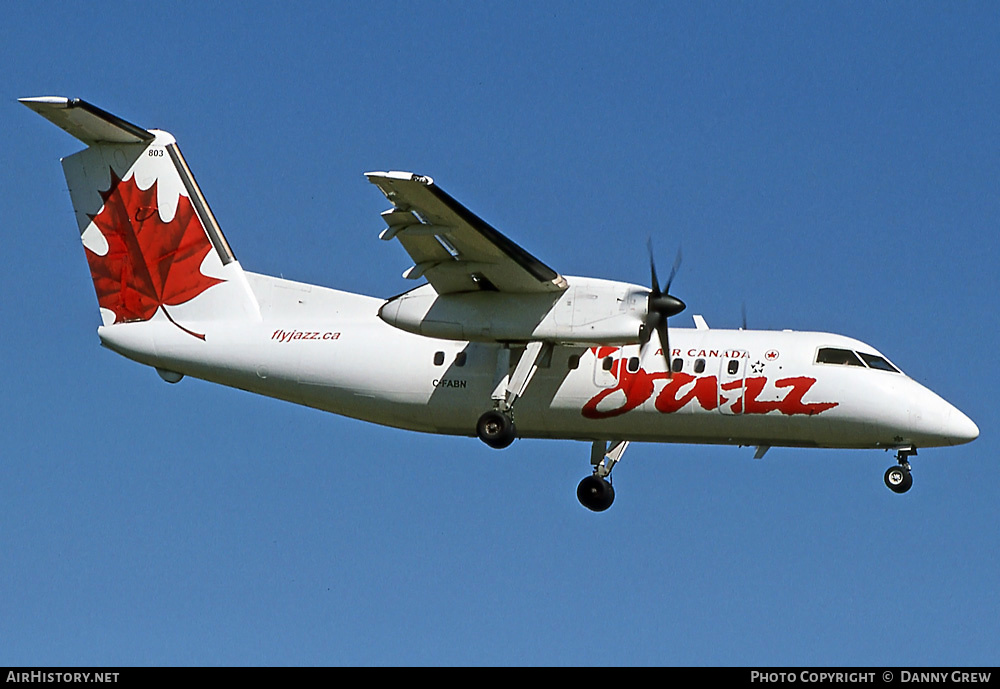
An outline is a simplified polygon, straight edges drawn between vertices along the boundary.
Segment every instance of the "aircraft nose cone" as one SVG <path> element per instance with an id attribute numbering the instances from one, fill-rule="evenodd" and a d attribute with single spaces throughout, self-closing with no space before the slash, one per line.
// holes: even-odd
<path id="1" fill-rule="evenodd" d="M 979 437 L 979 428 L 969 417 L 957 409 L 953 408 L 948 420 L 948 429 L 947 434 L 953 444 L 962 444 L 970 442 Z"/>
<path id="2" fill-rule="evenodd" d="M 906 389 L 906 403 L 909 413 L 908 433 L 901 433 L 917 446 L 922 444 L 928 447 L 953 446 L 971 442 L 979 436 L 979 428 L 972 420 L 956 407 L 927 388 L 917 385 Z"/>

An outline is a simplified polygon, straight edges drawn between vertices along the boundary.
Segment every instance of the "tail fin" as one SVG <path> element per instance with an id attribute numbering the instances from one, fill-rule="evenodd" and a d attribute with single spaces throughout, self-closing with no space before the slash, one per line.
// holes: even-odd
<path id="1" fill-rule="evenodd" d="M 197 323 L 260 316 L 258 304 L 243 272 L 209 208 L 172 135 L 163 131 L 143 129 L 81 100 L 58 97 L 24 98 L 21 102 L 86 144 L 89 148 L 61 160 L 105 324 L 151 320 L 158 312 L 186 332 L 202 339 Z"/>

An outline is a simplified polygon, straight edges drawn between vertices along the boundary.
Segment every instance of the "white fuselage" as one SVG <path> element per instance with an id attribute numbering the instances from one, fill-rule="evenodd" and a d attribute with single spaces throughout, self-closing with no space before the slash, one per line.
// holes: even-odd
<path id="1" fill-rule="evenodd" d="M 79 99 L 43 95 L 20 101 L 88 146 L 61 160 L 103 323 L 98 332 L 105 347 L 156 369 L 164 380 L 175 383 L 187 375 L 370 422 L 423 432 L 479 437 L 488 446 L 501 450 L 518 437 L 589 440 L 592 471 L 576 488 L 582 506 L 599 513 L 615 500 L 609 475 L 631 441 L 754 445 L 760 458 L 773 446 L 896 449 L 896 463 L 883 476 L 888 489 L 904 494 L 912 485 L 909 461 L 918 447 L 965 444 L 978 436 L 978 427 L 956 408 L 908 377 L 868 344 L 835 334 L 783 331 L 712 330 L 696 315 L 696 329 L 669 328 L 668 319 L 684 310 L 686 304 L 669 292 L 681 255 L 664 283 L 660 283 L 650 247 L 650 286 L 559 274 L 449 195 L 428 176 L 400 171 L 372 171 L 365 175 L 392 206 L 381 214 L 383 240 L 398 241 L 414 263 L 402 277 L 426 282 L 387 301 L 243 271 L 171 133 L 139 127 Z"/>
<path id="2" fill-rule="evenodd" d="M 965 443 L 979 434 L 974 424 L 953 406 L 900 372 L 815 362 L 818 349 L 829 346 L 878 355 L 872 347 L 846 337 L 821 333 L 671 328 L 671 355 L 676 371 L 668 378 L 662 353 L 638 363 L 639 346 L 557 346 L 540 365 L 514 412 L 519 437 L 860 448 L 926 447 Z M 167 373 L 184 374 L 375 423 L 426 432 L 472 436 L 498 382 L 498 344 L 435 339 L 392 327 L 377 316 L 383 300 L 246 272 L 247 280 L 260 307 L 260 318 L 214 318 L 201 324 L 204 340 L 191 336 L 167 320 L 162 311 L 149 321 L 102 326 L 98 331 L 105 347 Z"/>

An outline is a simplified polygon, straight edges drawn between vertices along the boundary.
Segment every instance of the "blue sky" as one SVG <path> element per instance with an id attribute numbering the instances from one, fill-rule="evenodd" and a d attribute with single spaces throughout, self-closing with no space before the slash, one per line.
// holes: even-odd
<path id="1" fill-rule="evenodd" d="M 4 386 L 0 398 L 0 665 L 286 665 L 315 664 L 996 665 L 1000 660 L 1000 484 L 995 454 L 996 232 L 1000 222 L 1000 11 L 995 3 L 322 3 L 237 5 L 38 2 L 7 7 L 0 43 L 2 78 L 0 202 L 7 248 L 2 257 Z M 80 144 L 15 102 L 36 94 L 81 97 L 132 122 L 173 132 L 239 259 L 250 270 L 381 296 L 403 292 L 408 259 L 399 246 L 378 241 L 385 201 L 362 172 L 404 168 L 430 175 L 447 191 L 559 272 L 641 282 L 648 278 L 646 240 L 652 237 L 665 271 L 679 245 L 685 260 L 673 291 L 689 305 L 673 326 L 700 312 L 715 327 L 737 326 L 745 302 L 751 327 L 832 331 L 867 341 L 977 421 L 982 436 L 969 446 L 919 452 L 910 493 L 894 496 L 881 482 L 892 456 L 876 451 L 773 450 L 760 462 L 745 448 L 634 444 L 615 471 L 616 503 L 606 514 L 590 514 L 575 501 L 575 485 L 589 471 L 587 444 L 522 440 L 500 453 L 472 439 L 427 436 L 383 428 L 192 380 L 168 387 L 151 371 L 99 347 L 99 313 L 58 160 Z"/>

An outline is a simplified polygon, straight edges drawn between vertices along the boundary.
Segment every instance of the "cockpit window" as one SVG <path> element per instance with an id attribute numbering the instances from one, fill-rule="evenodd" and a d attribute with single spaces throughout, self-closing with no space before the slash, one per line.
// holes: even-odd
<path id="1" fill-rule="evenodd" d="M 901 373 L 898 369 L 882 357 L 874 354 L 858 353 L 851 350 L 827 347 L 829 348 L 819 348 L 816 359 L 817 363 L 864 367 L 888 372 Z"/>
<path id="2" fill-rule="evenodd" d="M 898 369 L 882 357 L 876 355 L 859 352 L 860 356 L 869 367 L 873 369 L 898 373 L 900 372 Z"/>
<path id="3" fill-rule="evenodd" d="M 835 348 L 820 348 L 817 355 L 816 362 L 820 363 L 864 367 L 865 365 L 861 360 L 856 353 L 850 350 Z"/>

